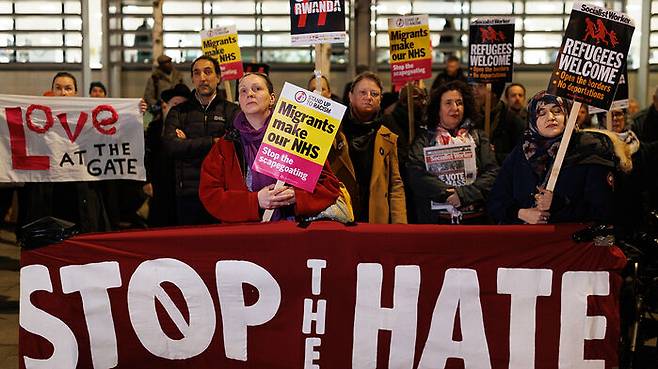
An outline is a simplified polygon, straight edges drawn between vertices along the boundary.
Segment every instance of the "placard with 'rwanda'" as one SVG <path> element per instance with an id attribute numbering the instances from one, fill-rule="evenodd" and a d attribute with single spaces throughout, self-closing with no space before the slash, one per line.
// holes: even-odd
<path id="1" fill-rule="evenodd" d="M 324 43 L 344 43 L 346 38 L 345 15 L 345 0 L 290 0 L 291 38 L 291 45 L 295 46 L 308 45 L 312 45 Z"/>
<path id="2" fill-rule="evenodd" d="M 220 65 L 222 80 L 238 80 L 243 74 L 243 66 L 240 51 L 238 44 L 238 34 L 235 26 L 229 26 L 208 30 L 202 30 L 200 33 L 202 41 L 202 47 L 203 53 L 217 59 Z"/>
<path id="3" fill-rule="evenodd" d="M 634 30 L 634 22 L 630 17 L 622 13 L 580 2 L 575 2 L 558 57 L 547 89 L 548 93 L 570 99 L 606 110 L 610 108 L 620 79 L 627 62 L 628 52 Z"/>
<path id="4" fill-rule="evenodd" d="M 427 15 L 415 15 L 411 16 L 396 17 L 388 19 L 388 26 L 391 73 L 391 82 L 394 84 L 401 84 L 411 81 L 430 78 L 432 73 L 432 56 L 430 34 Z"/>
<path id="5" fill-rule="evenodd" d="M 315 187 L 344 114 L 346 110 L 345 106 L 304 89 L 286 82 L 275 108 L 261 145 L 253 165 L 254 170 L 299 188 L 312 192 Z"/>
<path id="6" fill-rule="evenodd" d="M 469 80 L 475 82 L 483 83 L 506 82 L 512 82 L 513 66 L 514 38 L 514 21 L 510 18 L 485 18 L 483 19 L 475 19 L 471 22 L 469 36 Z"/>

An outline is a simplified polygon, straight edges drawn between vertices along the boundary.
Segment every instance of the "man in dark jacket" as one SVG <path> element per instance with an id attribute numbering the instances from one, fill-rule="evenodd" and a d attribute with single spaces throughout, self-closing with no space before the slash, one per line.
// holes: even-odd
<path id="1" fill-rule="evenodd" d="M 446 83 L 451 81 L 458 80 L 465 82 L 467 81 L 466 75 L 462 69 L 460 61 L 456 56 L 452 55 L 446 59 L 446 65 L 443 71 L 439 73 L 433 82 L 430 90 L 435 90 L 440 86 Z"/>
<path id="2" fill-rule="evenodd" d="M 658 141 L 658 88 L 656 88 L 653 97 L 653 101 L 652 105 L 638 113 L 633 119 L 631 129 L 637 136 L 641 142 L 649 142 Z"/>
<path id="3" fill-rule="evenodd" d="M 165 121 L 164 142 L 165 151 L 175 160 L 176 174 L 176 210 L 178 224 L 207 224 L 215 222 L 214 218 L 209 215 L 199 200 L 198 189 L 201 164 L 215 142 L 224 135 L 227 126 L 231 125 L 239 109 L 237 105 L 223 99 L 217 94 L 218 86 L 221 80 L 220 67 L 216 60 L 208 56 L 203 55 L 194 60 L 191 67 L 192 80 L 195 87 L 189 100 L 170 110 Z"/>
<path id="4" fill-rule="evenodd" d="M 495 153 L 497 162 L 500 166 L 508 155 L 521 140 L 527 124 L 521 117 L 510 109 L 500 98 L 503 91 L 504 83 L 493 83 L 491 90 L 491 104 L 492 108 L 490 114 L 491 131 L 489 140 Z M 481 120 L 475 123 L 477 128 L 484 129 L 485 100 L 487 91 L 484 84 L 477 84 L 474 88 L 476 104 L 481 110 L 480 112 Z"/>

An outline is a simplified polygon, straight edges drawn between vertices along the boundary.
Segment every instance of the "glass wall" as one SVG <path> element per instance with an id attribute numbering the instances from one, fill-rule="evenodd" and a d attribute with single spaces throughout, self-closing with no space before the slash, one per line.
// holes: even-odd
<path id="1" fill-rule="evenodd" d="M 553 63 L 574 1 L 552 0 L 427 0 L 411 1 L 389 0 L 372 0 L 372 33 L 377 62 L 383 65 L 388 63 L 387 18 L 403 14 L 429 14 L 435 64 L 443 63 L 447 51 L 466 59 L 465 49 L 468 43 L 468 25 L 472 18 L 491 16 L 513 16 L 516 22 L 515 49 L 514 59 L 516 64 L 541 67 Z M 272 63 L 309 63 L 312 59 L 313 47 L 290 47 L 289 0 L 165 0 L 164 5 L 164 52 L 178 62 L 190 61 L 201 53 L 199 30 L 233 24 L 237 26 L 244 61 Z M 0 64 L 17 63 L 80 63 L 82 56 L 82 33 L 81 0 L 0 0 Z M 109 0 L 110 26 L 110 45 L 112 61 L 126 65 L 151 63 L 151 33 L 153 25 L 151 0 Z M 631 68 L 639 67 L 640 20 L 642 16 L 651 16 L 650 41 L 650 63 L 658 65 L 658 0 L 652 0 L 651 15 L 642 15 L 642 0 L 591 0 L 592 3 L 624 11 L 636 20 L 636 30 L 630 50 L 629 63 Z M 90 11 L 91 67 L 101 68 L 102 37 L 101 0 L 89 0 Z M 348 42 L 343 45 L 332 44 L 332 62 L 340 64 L 348 62 Z M 350 6 L 346 6 L 348 28 Z"/>
<path id="2" fill-rule="evenodd" d="M 290 47 L 290 32 L 289 1 L 244 0 L 192 1 L 182 1 L 168 0 L 163 3 L 164 21 L 163 19 L 165 53 L 173 58 L 175 62 L 189 62 L 201 54 L 199 30 L 235 24 L 239 35 L 238 40 L 241 50 L 243 61 L 250 62 L 279 63 L 311 63 L 314 49 L 310 47 Z M 121 50 L 121 63 L 152 63 L 151 47 L 151 31 L 153 26 L 152 9 L 151 5 L 138 5 L 122 2 L 120 9 L 110 8 L 111 16 L 112 50 Z M 348 62 L 347 43 L 343 45 L 332 45 L 332 62 L 342 64 Z M 346 24 L 349 28 L 349 6 L 347 9 Z"/>
<path id="3" fill-rule="evenodd" d="M 80 0 L 72 1 L 31 1 L 0 1 L 0 63 L 82 63 L 82 33 L 81 4 Z"/>
<path id="4" fill-rule="evenodd" d="M 547 0 L 502 1 L 496 0 L 459 0 L 419 1 L 375 0 L 373 14 L 375 29 L 374 33 L 377 50 L 377 63 L 388 64 L 388 51 L 387 18 L 407 14 L 428 14 L 435 63 L 443 63 L 446 55 L 450 53 L 457 55 L 465 62 L 467 61 L 468 29 L 471 19 L 492 16 L 512 16 L 515 20 L 515 46 L 514 63 L 521 65 L 531 65 L 535 66 L 550 65 L 554 64 L 574 1 Z M 611 1 L 591 0 L 591 4 L 610 7 L 627 13 L 636 20 L 636 29 L 630 51 L 629 64 L 631 68 L 639 68 L 639 49 L 641 9 L 642 0 Z M 652 1 L 651 44 L 650 60 L 652 64 L 658 63 L 658 1 Z"/>

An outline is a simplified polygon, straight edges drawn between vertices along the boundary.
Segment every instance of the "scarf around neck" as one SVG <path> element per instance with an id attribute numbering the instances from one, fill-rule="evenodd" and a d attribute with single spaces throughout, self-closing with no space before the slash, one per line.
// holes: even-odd
<path id="1" fill-rule="evenodd" d="M 546 91 L 540 91 L 530 99 L 527 107 L 528 113 L 528 128 L 524 131 L 523 154 L 533 170 L 545 186 L 548 179 L 547 174 L 554 161 L 558 151 L 562 137 L 562 134 L 552 138 L 545 137 L 540 134 L 537 125 L 538 110 L 544 105 L 549 104 L 555 104 L 563 109 L 565 117 L 565 123 L 571 107 L 571 101 L 556 96 L 547 94 Z"/>

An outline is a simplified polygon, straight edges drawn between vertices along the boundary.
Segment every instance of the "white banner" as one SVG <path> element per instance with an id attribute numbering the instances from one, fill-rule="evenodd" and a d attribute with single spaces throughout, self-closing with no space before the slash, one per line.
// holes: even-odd
<path id="1" fill-rule="evenodd" d="M 62 97 L 47 97 L 0 95 L 0 158 L 0 182 L 44 182 L 91 181 L 109 179 L 122 179 L 145 180 L 144 157 L 144 139 L 142 117 L 139 111 L 139 99 L 113 99 Z"/>

